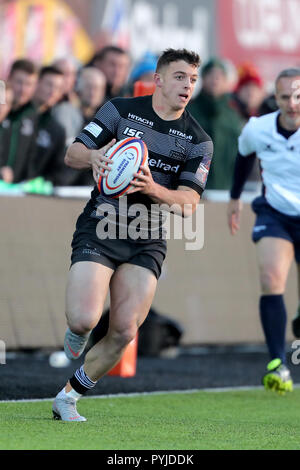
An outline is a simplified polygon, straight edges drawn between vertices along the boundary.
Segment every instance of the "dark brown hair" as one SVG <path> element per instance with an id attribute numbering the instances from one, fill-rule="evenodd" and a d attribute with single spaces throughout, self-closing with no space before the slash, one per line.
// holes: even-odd
<path id="1" fill-rule="evenodd" d="M 10 77 L 14 74 L 13 73 L 20 70 L 25 72 L 29 75 L 34 75 L 38 73 L 38 69 L 34 62 L 28 59 L 19 59 L 12 63 L 9 75 Z"/>
<path id="2" fill-rule="evenodd" d="M 129 53 L 124 49 L 120 47 L 112 45 L 108 45 L 97 51 L 90 61 L 88 65 L 94 66 L 95 62 L 104 60 L 109 53 L 112 53 L 122 55 L 128 55 L 129 57 Z"/>
<path id="3" fill-rule="evenodd" d="M 58 75 L 62 76 L 64 75 L 62 71 L 57 67 L 53 65 L 48 65 L 50 66 L 45 66 L 40 69 L 39 75 L 39 79 L 42 79 L 45 75 L 49 74 L 54 75 Z"/>
<path id="4" fill-rule="evenodd" d="M 185 49 L 179 49 L 177 50 L 170 48 L 165 50 L 159 58 L 157 64 L 156 68 L 156 72 L 159 72 L 161 69 L 163 67 L 170 64 L 170 63 L 182 60 L 186 62 L 191 65 L 193 65 L 198 68 L 200 66 L 201 62 L 199 55 L 193 51 L 189 51 Z"/>

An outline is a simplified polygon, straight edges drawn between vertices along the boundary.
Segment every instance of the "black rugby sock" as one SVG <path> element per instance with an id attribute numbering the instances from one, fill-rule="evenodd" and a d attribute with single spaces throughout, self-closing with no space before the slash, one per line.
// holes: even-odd
<path id="1" fill-rule="evenodd" d="M 280 358 L 284 364 L 286 362 L 285 343 L 286 324 L 287 316 L 283 295 L 262 295 L 260 298 L 259 311 L 260 309 L 260 316 L 264 332 L 271 359 Z"/>
<path id="2" fill-rule="evenodd" d="M 69 382 L 73 389 L 78 393 L 82 395 L 84 394 L 95 386 L 97 382 L 92 381 L 86 374 L 82 365 L 79 369 L 77 369 L 72 377 Z"/>

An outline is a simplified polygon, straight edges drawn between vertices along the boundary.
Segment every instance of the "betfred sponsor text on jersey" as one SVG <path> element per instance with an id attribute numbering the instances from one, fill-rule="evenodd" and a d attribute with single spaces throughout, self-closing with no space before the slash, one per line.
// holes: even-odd
<path id="1" fill-rule="evenodd" d="M 168 171 L 176 173 L 179 171 L 180 166 L 179 164 L 174 166 L 172 166 L 163 162 L 162 161 L 161 159 L 157 160 L 153 158 L 152 158 L 148 160 L 148 163 L 149 167 L 162 169 L 163 170 L 167 172 Z"/>

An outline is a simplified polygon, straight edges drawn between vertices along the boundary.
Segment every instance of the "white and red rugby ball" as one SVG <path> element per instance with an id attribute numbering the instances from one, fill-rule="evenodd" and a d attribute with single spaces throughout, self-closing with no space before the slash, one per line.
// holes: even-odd
<path id="1" fill-rule="evenodd" d="M 146 145 L 140 138 L 130 137 L 119 141 L 108 150 L 106 156 L 114 162 L 111 166 L 111 170 L 107 172 L 105 176 L 99 175 L 98 186 L 99 192 L 104 195 L 114 198 L 118 198 L 126 194 L 132 187 L 131 182 L 134 178 L 134 173 L 142 173 L 140 167 L 146 164 L 148 159 L 148 150 Z"/>

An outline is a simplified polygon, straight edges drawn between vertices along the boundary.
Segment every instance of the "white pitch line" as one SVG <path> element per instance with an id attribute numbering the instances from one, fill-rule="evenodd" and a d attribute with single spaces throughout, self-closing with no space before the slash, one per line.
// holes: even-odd
<path id="1" fill-rule="evenodd" d="M 81 399 L 91 399 L 98 398 L 96 399 L 119 398 L 135 397 L 148 396 L 162 395 L 171 394 L 188 394 L 201 392 L 218 393 L 222 392 L 241 391 L 247 391 L 263 389 L 263 386 L 239 386 L 235 387 L 229 387 L 207 388 L 199 389 L 177 390 L 168 390 L 148 392 L 124 393 L 117 394 L 97 395 L 85 396 Z M 53 401 L 55 397 L 50 398 L 34 399 L 5 400 L 0 400 L 0 404 L 3 403 L 25 403 L 49 401 Z M 294 388 L 300 388 L 300 384 L 294 384 Z"/>

